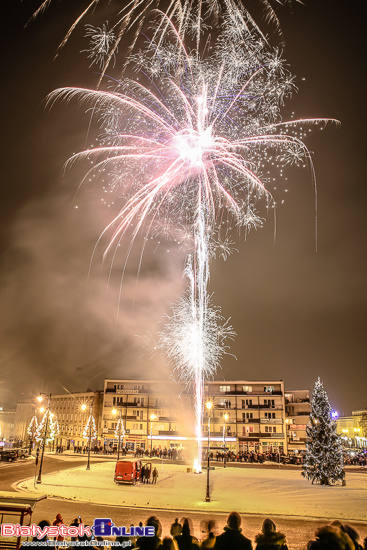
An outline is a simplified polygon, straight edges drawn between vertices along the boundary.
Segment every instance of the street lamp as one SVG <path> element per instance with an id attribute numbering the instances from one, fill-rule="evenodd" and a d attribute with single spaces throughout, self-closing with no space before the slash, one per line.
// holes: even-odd
<path id="1" fill-rule="evenodd" d="M 155 414 L 153 412 L 150 416 L 151 425 L 150 429 L 151 441 L 151 452 L 152 450 L 152 431 L 153 421 L 157 419 L 159 417 Z"/>
<path id="2" fill-rule="evenodd" d="M 223 431 L 223 436 L 224 454 L 224 459 L 223 464 L 224 462 L 224 469 L 226 466 L 226 421 L 228 420 L 229 416 L 226 412 L 223 417 L 224 418 Z"/>
<path id="3" fill-rule="evenodd" d="M 210 415 L 213 404 L 211 401 L 207 401 L 209 402 L 206 402 L 206 407 L 208 410 L 208 439 L 207 460 L 207 478 L 206 495 L 205 500 L 206 502 L 210 502 L 209 482 L 210 456 Z"/>
<path id="4" fill-rule="evenodd" d="M 41 393 L 37 398 L 38 402 L 42 402 L 44 396 L 47 398 L 47 406 L 45 414 L 45 425 L 44 429 L 42 449 L 38 476 L 36 481 L 38 484 L 42 483 L 42 468 L 43 464 L 44 452 L 46 442 L 48 426 L 49 421 L 50 411 L 51 393 L 49 394 Z M 45 407 L 41 407 L 41 412 L 45 411 Z M 39 426 L 39 428 L 42 424 L 42 421 Z"/>
<path id="5" fill-rule="evenodd" d="M 118 451 L 117 460 L 119 460 L 120 454 L 120 444 L 121 434 L 124 438 L 125 432 L 124 427 L 122 419 L 122 413 L 121 408 L 119 409 L 120 413 L 120 414 L 115 431 L 115 437 L 118 436 Z M 117 410 L 113 408 L 112 413 L 115 416 L 117 414 Z"/>

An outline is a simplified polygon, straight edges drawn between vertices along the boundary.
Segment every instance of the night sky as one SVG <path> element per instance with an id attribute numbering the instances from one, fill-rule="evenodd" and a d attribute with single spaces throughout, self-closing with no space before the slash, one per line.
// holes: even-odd
<path id="1" fill-rule="evenodd" d="M 85 47 L 82 25 L 55 60 L 54 52 L 72 21 L 86 3 L 81 0 L 54 1 L 46 14 L 24 28 L 38 1 L 7 0 L 2 31 L 2 168 L 0 232 L 0 407 L 14 407 L 17 399 L 29 398 L 42 391 L 57 393 L 103 388 L 103 378 L 168 378 L 171 373 L 158 357 L 146 352 L 145 335 L 159 331 L 171 305 L 178 300 L 185 286 L 181 275 L 185 256 L 169 243 L 151 246 L 145 253 L 141 273 L 137 279 L 140 250 L 137 245 L 129 261 L 118 310 L 122 257 L 115 264 L 108 284 L 108 265 L 102 265 L 102 248 L 98 252 L 87 276 L 95 242 L 111 218 L 111 210 L 101 204 L 100 188 L 84 185 L 75 198 L 85 168 L 80 164 L 64 175 L 62 167 L 71 154 L 89 146 L 88 117 L 76 103 L 44 110 L 44 97 L 55 88 L 65 86 L 95 87 L 98 77 L 81 50 Z M 225 357 L 216 379 L 284 379 L 287 389 L 311 388 L 320 375 L 334 409 L 345 415 L 366 406 L 366 263 L 365 246 L 366 224 L 365 149 L 365 24 L 357 3 L 346 3 L 339 0 L 308 0 L 278 11 L 285 40 L 284 56 L 297 78 L 298 93 L 287 103 L 283 116 L 337 118 L 341 126 L 329 125 L 322 131 L 314 129 L 307 144 L 313 155 L 318 187 L 318 247 L 315 251 L 315 208 L 311 176 L 308 170 L 291 170 L 286 195 L 280 185 L 274 198 L 286 201 L 277 209 L 276 240 L 274 244 L 274 224 L 271 214 L 262 229 L 235 238 L 237 251 L 225 262 L 218 259 L 211 264 L 210 292 L 225 317 L 230 317 L 237 336 L 231 347 L 231 354 Z"/>

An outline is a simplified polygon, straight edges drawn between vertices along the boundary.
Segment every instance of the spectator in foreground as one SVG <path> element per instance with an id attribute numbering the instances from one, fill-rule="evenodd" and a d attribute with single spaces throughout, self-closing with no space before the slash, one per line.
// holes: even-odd
<path id="1" fill-rule="evenodd" d="M 155 531 L 155 537 L 139 537 L 136 542 L 136 546 L 141 550 L 157 550 L 160 546 L 161 542 L 160 535 L 161 537 L 162 528 L 161 524 L 159 520 L 156 516 L 150 516 L 146 522 L 146 526 L 154 527 Z"/>
<path id="2" fill-rule="evenodd" d="M 262 532 L 255 537 L 256 546 L 256 550 L 288 550 L 286 543 L 285 535 L 281 533 L 276 531 L 276 526 L 274 522 L 270 519 L 265 519 L 262 526 Z"/>
<path id="3" fill-rule="evenodd" d="M 233 512 L 228 515 L 227 521 L 227 525 L 224 529 L 224 531 L 221 535 L 217 536 L 216 541 L 214 547 L 215 550 L 252 550 L 252 545 L 251 541 L 242 534 L 241 525 L 241 517 L 237 512 Z"/>
<path id="4" fill-rule="evenodd" d="M 195 537 L 191 535 L 191 532 L 189 520 L 186 517 L 183 522 L 182 529 L 182 533 L 176 536 L 176 540 L 179 550 L 199 550 L 199 546 L 198 541 Z"/>
<path id="5" fill-rule="evenodd" d="M 175 538 L 177 536 L 182 533 L 182 526 L 179 522 L 178 518 L 176 518 L 174 523 L 171 525 L 170 532 L 171 536 Z"/>
<path id="6" fill-rule="evenodd" d="M 170 537 L 164 537 L 160 546 L 159 545 L 159 550 L 179 550 L 178 546 L 176 541 Z"/>
<path id="7" fill-rule="evenodd" d="M 349 535 L 342 530 L 342 528 L 335 524 L 333 525 L 328 525 L 322 526 L 315 531 L 315 540 L 309 541 L 307 545 L 307 550 L 354 550 L 354 544 Z"/>
<path id="8" fill-rule="evenodd" d="M 215 522 L 214 520 L 210 520 L 202 523 L 205 525 L 205 529 L 208 534 L 208 535 L 202 542 L 200 546 L 200 550 L 202 550 L 214 548 L 214 546 L 216 539 L 214 532 L 213 532 L 215 528 Z"/>

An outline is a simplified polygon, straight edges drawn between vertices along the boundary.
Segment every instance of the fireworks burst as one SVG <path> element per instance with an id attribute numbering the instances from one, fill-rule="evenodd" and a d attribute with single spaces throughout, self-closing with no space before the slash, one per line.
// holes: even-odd
<path id="1" fill-rule="evenodd" d="M 104 173 L 112 175 L 111 190 L 119 192 L 124 204 L 102 235 L 111 234 L 105 255 L 129 235 L 130 242 L 127 259 L 138 233 L 145 232 L 145 239 L 156 231 L 157 224 L 168 236 L 174 227 L 183 230 L 194 249 L 187 259 L 185 272 L 190 285 L 184 297 L 173 309 L 173 313 L 160 337 L 159 346 L 179 370 L 181 379 L 195 385 L 196 432 L 198 443 L 197 460 L 201 460 L 201 431 L 204 381 L 213 375 L 227 349 L 225 341 L 234 337 L 234 331 L 212 304 L 207 289 L 209 278 L 209 262 L 220 242 L 221 255 L 225 260 L 230 251 L 230 236 L 221 241 L 220 230 L 224 222 L 245 228 L 245 233 L 262 225 L 263 220 L 253 207 L 259 198 L 266 197 L 268 207 L 272 205 L 272 197 L 265 187 L 265 169 L 275 170 L 273 158 L 286 164 L 289 158 L 303 159 L 313 170 L 309 152 L 302 140 L 304 126 L 315 120 L 294 120 L 282 122 L 279 110 L 294 89 L 293 78 L 286 67 L 279 49 L 271 49 L 261 33 L 249 27 L 244 11 L 234 0 L 226 4 L 231 7 L 223 14 L 222 29 L 211 54 L 201 57 L 197 47 L 188 51 L 183 42 L 185 17 L 189 17 L 189 4 L 171 1 L 170 10 L 181 17 L 177 30 L 167 15 L 161 13 L 153 29 L 153 35 L 147 46 L 130 57 L 127 65 L 139 73 L 135 79 L 123 79 L 110 92 L 75 88 L 65 88 L 54 91 L 47 100 L 51 105 L 58 99 L 70 100 L 74 98 L 93 106 L 93 112 L 101 127 L 100 145 L 74 155 L 68 164 L 81 160 L 94 161 L 85 178 Z M 219 10 L 220 2 L 207 2 L 213 11 Z M 130 11 L 142 3 L 129 4 Z"/>
<path id="2" fill-rule="evenodd" d="M 88 50 L 92 63 L 97 63 L 102 69 L 104 73 L 116 56 L 118 46 L 123 36 L 129 32 L 133 32 L 132 47 L 133 47 L 143 26 L 154 10 L 166 8 L 167 16 L 176 23 L 179 34 L 183 40 L 191 38 L 197 51 L 199 51 L 201 36 L 209 31 L 213 26 L 220 27 L 225 18 L 229 19 L 232 25 L 237 27 L 240 32 L 244 29 L 251 32 L 253 28 L 265 41 L 265 37 L 246 7 L 247 2 L 243 0 L 203 0 L 196 2 L 189 0 L 132 0 L 126 3 L 119 0 L 89 0 L 85 8 L 73 22 L 59 46 L 58 51 L 65 45 L 78 25 L 86 21 L 88 17 L 98 16 L 99 10 L 104 13 L 107 5 L 113 20 L 111 30 L 107 31 L 107 26 L 95 27 L 90 23 L 86 24 L 86 36 L 92 39 Z M 281 37 L 281 26 L 275 8 L 281 5 L 290 5 L 294 2 L 302 3 L 302 0 L 258 0 L 265 23 L 273 27 Z M 44 13 L 51 4 L 53 0 L 44 0 L 33 14 L 32 19 Z M 170 25 L 161 23 L 160 32 L 162 36 Z"/>
<path id="3" fill-rule="evenodd" d="M 114 52 L 112 56 L 113 62 L 115 62 L 115 55 L 117 52 L 116 37 L 113 31 L 108 29 L 108 21 L 101 28 L 90 25 L 86 25 L 86 37 L 89 37 L 90 43 L 88 50 L 88 58 L 92 60 L 90 66 L 92 66 L 95 62 L 102 70 L 105 65 L 107 59 L 112 51 Z"/>

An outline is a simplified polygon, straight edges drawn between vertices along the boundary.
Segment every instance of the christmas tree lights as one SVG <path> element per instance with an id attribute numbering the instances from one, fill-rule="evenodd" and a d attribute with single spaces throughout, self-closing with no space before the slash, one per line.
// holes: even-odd
<path id="1" fill-rule="evenodd" d="M 343 455 L 341 441 L 340 437 L 336 434 L 336 423 L 332 416 L 332 409 L 329 402 L 327 394 L 319 377 L 314 388 L 311 405 L 310 422 L 306 429 L 308 440 L 306 446 L 306 452 L 302 475 L 308 480 L 321 485 L 330 485 L 344 479 L 345 475 L 343 467 Z"/>
<path id="2" fill-rule="evenodd" d="M 55 436 L 55 423 L 53 419 L 54 416 L 49 409 L 47 409 L 35 433 L 36 440 L 40 443 L 47 444 L 54 440 Z"/>
<path id="3" fill-rule="evenodd" d="M 115 431 L 115 438 L 116 438 L 120 439 L 122 436 L 122 439 L 125 435 L 125 431 L 123 421 L 121 417 L 120 417 L 117 423 Z"/>
<path id="4" fill-rule="evenodd" d="M 27 433 L 30 437 L 32 441 L 33 440 L 37 431 L 38 425 L 38 421 L 36 415 L 34 415 L 31 420 L 27 428 Z"/>
<path id="5" fill-rule="evenodd" d="M 94 440 L 97 436 L 97 432 L 95 420 L 92 414 L 89 417 L 86 425 L 83 432 L 83 438 L 87 439 L 89 440 L 93 438 Z M 90 445 L 90 440 L 89 443 Z"/>

